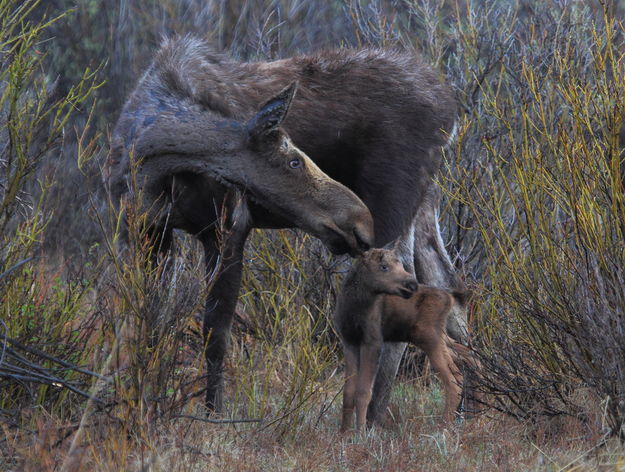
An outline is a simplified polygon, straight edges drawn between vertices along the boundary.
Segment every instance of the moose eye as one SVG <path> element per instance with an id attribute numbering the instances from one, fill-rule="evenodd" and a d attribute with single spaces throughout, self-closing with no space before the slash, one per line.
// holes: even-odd
<path id="1" fill-rule="evenodd" d="M 296 169 L 300 167 L 301 167 L 301 160 L 296 158 L 289 161 L 289 165 L 292 169 Z"/>
<path id="2" fill-rule="evenodd" d="M 387 272 L 389 269 L 389 267 L 385 264 L 381 264 L 380 266 L 380 270 L 383 272 Z"/>

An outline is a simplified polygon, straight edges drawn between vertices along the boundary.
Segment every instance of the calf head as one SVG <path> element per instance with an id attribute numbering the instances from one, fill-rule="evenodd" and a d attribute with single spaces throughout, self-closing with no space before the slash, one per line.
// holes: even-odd
<path id="1" fill-rule="evenodd" d="M 363 254 L 359 262 L 360 266 L 356 269 L 360 274 L 364 284 L 375 293 L 380 293 L 392 295 L 398 295 L 408 299 L 418 289 L 418 284 L 414 276 L 405 270 L 396 251 L 387 249 L 371 249 Z"/>

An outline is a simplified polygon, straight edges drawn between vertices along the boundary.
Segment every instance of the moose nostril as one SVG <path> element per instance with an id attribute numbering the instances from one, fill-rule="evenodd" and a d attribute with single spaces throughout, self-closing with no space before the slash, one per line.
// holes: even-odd
<path id="1" fill-rule="evenodd" d="M 357 244 L 360 249 L 364 252 L 370 249 L 370 244 L 363 240 L 361 236 L 359 234 L 357 230 L 354 230 L 353 233 Z"/>

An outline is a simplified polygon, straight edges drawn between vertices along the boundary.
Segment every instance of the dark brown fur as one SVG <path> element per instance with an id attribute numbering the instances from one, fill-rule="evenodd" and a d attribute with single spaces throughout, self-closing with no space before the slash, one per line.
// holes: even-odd
<path id="1" fill-rule="evenodd" d="M 443 382 L 446 397 L 443 418 L 448 422 L 452 420 L 461 397 L 462 375 L 455 360 L 460 357 L 471 360 L 470 349 L 452 340 L 447 334 L 447 319 L 453 305 L 457 303 L 464 303 L 464 294 L 457 292 L 452 293 L 443 289 L 417 284 L 412 275 L 405 271 L 396 253 L 385 249 L 372 249 L 359 258 L 347 277 L 335 313 L 335 323 L 343 344 L 346 364 L 342 424 L 341 431 L 351 430 L 354 410 L 357 417 L 357 429 L 361 429 L 366 424 L 366 413 L 371 397 L 374 382 L 378 368 L 378 359 L 384 342 L 401 342 L 412 343 L 425 351 L 426 355 Z"/>
<path id="2" fill-rule="evenodd" d="M 375 229 L 375 245 L 380 246 L 399 237 L 404 241 L 404 264 L 415 267 L 419 279 L 453 287 L 457 279 L 441 242 L 436 221 L 437 199 L 431 180 L 440 165 L 440 150 L 454 124 L 455 104 L 451 89 L 440 81 L 438 74 L 411 53 L 376 49 L 326 51 L 272 62 L 239 63 L 210 49 L 207 45 L 191 37 L 165 43 L 122 112 L 114 134 L 111 153 L 111 185 L 115 194 L 124 194 L 130 166 L 131 148 L 146 161 L 145 169 L 156 166 L 154 186 L 150 199 L 164 193 L 172 206 L 167 225 L 158 226 L 166 250 L 172 228 L 178 227 L 197 235 L 204 245 L 208 271 L 221 259 L 223 266 L 208 301 L 205 322 L 205 335 L 211 334 L 207 345 L 208 381 L 207 405 L 219 408 L 223 358 L 239 287 L 243 245 L 251 227 L 300 227 L 320 236 L 336 252 L 358 252 L 369 243 L 366 218 L 357 203 L 339 187 L 333 187 L 344 196 L 337 202 L 330 199 L 325 209 L 320 199 L 305 206 L 310 196 L 300 194 L 306 187 L 288 178 L 275 179 L 275 166 L 260 174 L 246 167 L 231 175 L 223 162 L 209 166 L 199 158 L 205 150 L 228 149 L 238 138 L 239 128 L 263 107 L 264 102 L 295 81 L 299 86 L 282 127 L 294 144 L 331 177 L 356 193 L 372 212 Z M 218 247 L 214 224 L 224 203 L 231 213 L 237 207 L 242 216 L 230 230 L 225 249 Z M 239 207 L 227 198 L 223 183 L 242 189 L 247 197 Z M 333 232 L 321 223 L 324 213 L 332 222 Z M 197 158 L 187 167 L 173 164 L 189 161 L 189 157 Z M 389 360 L 391 371 L 399 358 Z M 349 202 L 343 214 L 341 202 Z"/>

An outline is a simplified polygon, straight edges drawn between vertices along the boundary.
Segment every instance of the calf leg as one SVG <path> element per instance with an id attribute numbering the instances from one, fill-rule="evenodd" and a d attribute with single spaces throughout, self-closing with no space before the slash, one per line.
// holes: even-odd
<path id="1" fill-rule="evenodd" d="M 345 382 L 343 394 L 343 404 L 342 415 L 341 432 L 346 432 L 352 428 L 357 381 L 359 357 L 359 351 L 358 347 L 344 342 L 343 345 L 344 349 L 345 367 Z"/>
<path id="2" fill-rule="evenodd" d="M 463 405 L 463 411 L 470 413 L 479 411 L 479 406 L 481 398 L 480 392 L 476 388 L 475 383 L 478 382 L 482 366 L 479 360 L 475 355 L 473 351 L 468 347 L 455 341 L 447 335 L 444 335 L 446 343 L 457 366 L 461 368 L 465 373 L 464 380 L 462 384 L 464 392 Z"/>
<path id="3" fill-rule="evenodd" d="M 468 347 L 464 345 L 457 342 L 450 337 L 444 333 L 443 338 L 451 353 L 455 361 L 460 361 L 460 363 L 469 366 L 473 370 L 477 372 L 481 369 L 481 364 L 474 354 L 472 350 Z"/>
<path id="4" fill-rule="evenodd" d="M 443 417 L 446 422 L 452 422 L 454 418 L 455 412 L 461 400 L 461 395 L 462 375 L 460 371 L 453 360 L 451 353 L 441 336 L 436 341 L 423 347 L 434 369 L 439 375 L 443 384 L 445 395 L 445 407 Z"/>
<path id="5" fill-rule="evenodd" d="M 360 431 L 364 428 L 367 418 L 367 409 L 370 403 L 372 396 L 374 383 L 377 371 L 381 348 L 381 345 L 377 344 L 364 344 L 360 346 L 359 355 L 359 364 L 356 389 L 355 397 L 356 419 L 356 428 Z"/>

